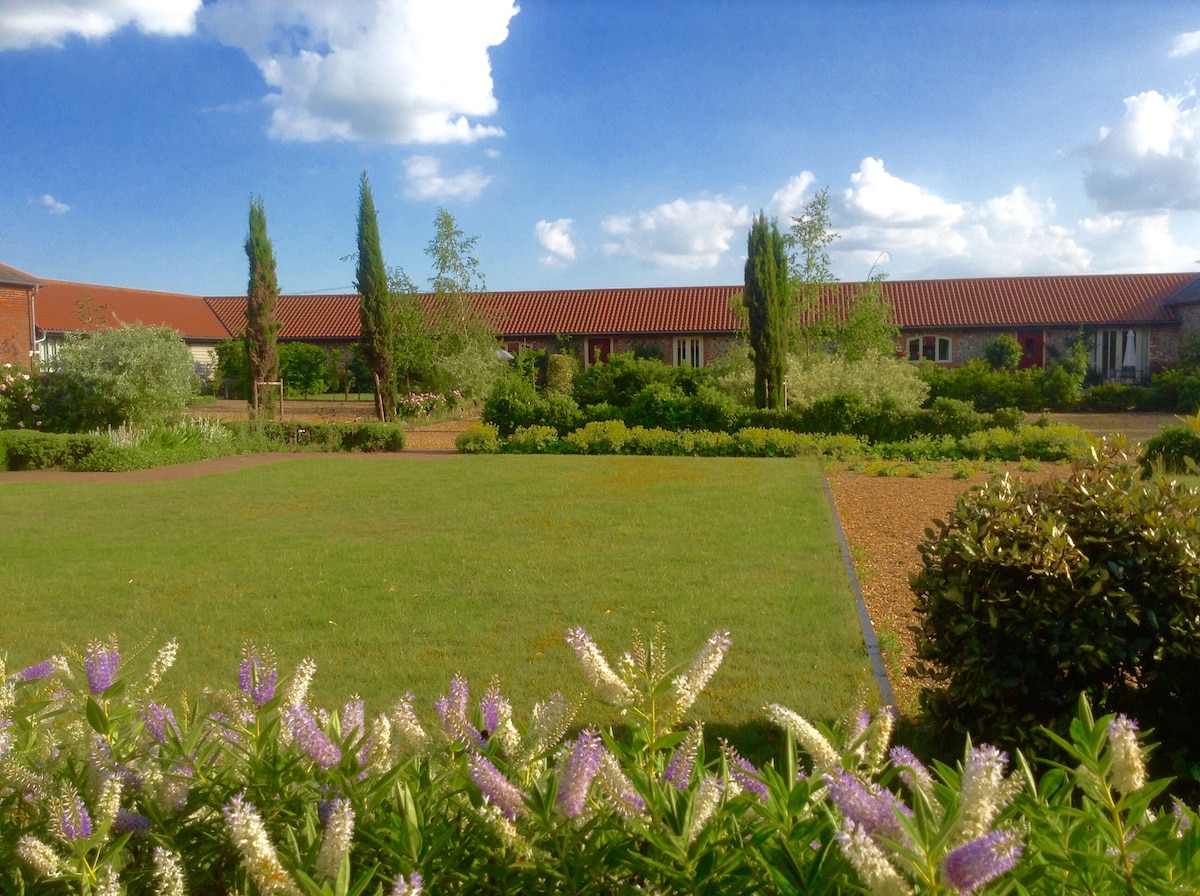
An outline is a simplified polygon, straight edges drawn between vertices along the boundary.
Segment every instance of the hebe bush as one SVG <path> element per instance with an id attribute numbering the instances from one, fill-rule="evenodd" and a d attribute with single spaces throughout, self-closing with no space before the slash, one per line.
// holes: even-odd
<path id="1" fill-rule="evenodd" d="M 1136 714 L 1175 754 L 1190 752 L 1191 761 L 1200 760 L 1200 728 L 1192 711 L 1194 683 L 1200 678 L 1200 494 L 1161 477 L 1141 480 L 1134 466 L 1109 450 L 1065 479 L 1036 484 L 1001 478 L 959 500 L 955 509 L 921 544 L 922 567 L 911 580 L 920 619 L 917 634 L 918 673 L 934 681 L 921 695 L 921 714 L 941 734 L 972 734 L 1010 744 L 1026 742 L 1039 724 L 1064 733 L 1081 691 L 1103 710 Z"/>
<path id="2" fill-rule="evenodd" d="M 0 431 L 0 455 L 4 458 L 5 466 L 0 468 L 15 471 L 57 469 L 75 469 L 80 462 L 109 445 L 108 441 L 104 436 L 88 434 L 59 434 L 22 430 Z"/>

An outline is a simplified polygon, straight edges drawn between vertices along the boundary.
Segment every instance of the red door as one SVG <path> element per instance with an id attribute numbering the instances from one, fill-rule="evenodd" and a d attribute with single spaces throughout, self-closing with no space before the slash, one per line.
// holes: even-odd
<path id="1" fill-rule="evenodd" d="M 1044 331 L 1030 329 L 1017 331 L 1017 338 L 1022 347 L 1023 352 L 1019 365 L 1020 370 L 1035 367 L 1042 367 L 1044 363 Z"/>
<path id="2" fill-rule="evenodd" d="M 611 353 L 612 347 L 612 340 L 609 338 L 589 338 L 587 341 L 587 362 L 588 366 L 599 363 L 602 364 L 607 362 Z"/>

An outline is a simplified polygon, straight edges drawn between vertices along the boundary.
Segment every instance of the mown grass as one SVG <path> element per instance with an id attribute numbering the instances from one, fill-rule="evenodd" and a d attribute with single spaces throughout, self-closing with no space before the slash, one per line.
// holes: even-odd
<path id="1" fill-rule="evenodd" d="M 306 655 L 318 661 L 315 699 L 331 706 L 357 692 L 375 712 L 409 689 L 427 706 L 461 672 L 479 692 L 494 674 L 522 713 L 554 690 L 584 691 L 584 681 L 563 635 L 570 626 L 584 626 L 616 661 L 636 627 L 648 635 L 662 622 L 677 661 L 685 663 L 715 629 L 731 628 L 735 647 L 696 713 L 717 726 L 753 726 L 765 701 L 781 702 L 814 717 L 832 718 L 870 691 L 869 670 L 819 468 L 810 460 L 583 457 L 452 457 L 442 460 L 330 456 L 287 460 L 267 466 L 172 483 L 10 482 L 0 489 L 5 535 L 0 570 L 5 592 L 0 644 L 12 669 L 114 632 L 125 648 L 180 639 L 180 663 L 167 681 L 185 693 L 233 685 L 243 640 L 273 647 L 285 672 Z"/>

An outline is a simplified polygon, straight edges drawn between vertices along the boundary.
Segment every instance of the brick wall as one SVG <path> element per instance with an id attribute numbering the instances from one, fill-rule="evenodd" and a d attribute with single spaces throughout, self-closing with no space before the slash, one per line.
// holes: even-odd
<path id="1" fill-rule="evenodd" d="M 0 363 L 10 363 L 28 366 L 32 347 L 30 334 L 31 326 L 29 311 L 29 291 L 25 288 L 0 284 Z"/>

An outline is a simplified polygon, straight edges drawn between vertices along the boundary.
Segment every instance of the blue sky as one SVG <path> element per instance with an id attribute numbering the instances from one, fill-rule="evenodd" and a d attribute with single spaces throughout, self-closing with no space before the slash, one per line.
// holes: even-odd
<path id="1" fill-rule="evenodd" d="M 243 244 L 251 195 L 263 197 L 285 293 L 351 290 L 358 176 L 368 171 L 379 212 L 385 260 L 424 285 L 430 274 L 425 248 L 441 205 L 473 236 L 488 287 L 499 290 L 740 283 L 749 218 L 762 208 L 785 227 L 816 190 L 828 187 L 835 231 L 834 268 L 841 280 L 864 279 L 876 263 L 893 278 L 1195 270 L 1200 256 L 1200 10 L 1194 2 L 824 2 L 680 0 L 190 0 L 0 0 L 0 117 L 4 134 L 0 184 L 0 261 L 41 277 L 212 295 L 244 293 L 248 274 Z"/>

